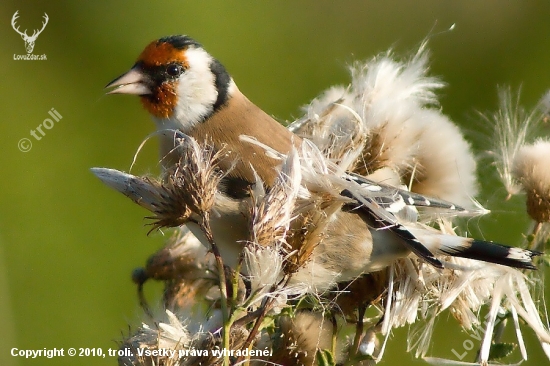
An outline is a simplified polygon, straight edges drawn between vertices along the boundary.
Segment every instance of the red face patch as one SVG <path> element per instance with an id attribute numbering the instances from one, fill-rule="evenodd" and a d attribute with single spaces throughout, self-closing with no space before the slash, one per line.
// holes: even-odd
<path id="1" fill-rule="evenodd" d="M 154 116 L 158 118 L 169 118 L 173 113 L 177 103 L 177 96 L 176 91 L 177 81 L 163 82 L 152 90 L 152 95 L 146 95 L 141 97 L 141 101 L 146 110 Z M 188 65 L 185 53 L 185 49 L 179 48 L 175 48 L 172 44 L 165 42 L 153 41 L 143 50 L 138 59 L 145 67 L 160 67 L 174 63 L 178 63 L 187 69 Z"/>
<path id="2" fill-rule="evenodd" d="M 142 103 L 144 107 L 149 113 L 158 118 L 163 118 L 163 119 L 171 117 L 173 112 L 176 107 L 177 101 L 177 97 L 175 88 L 174 84 L 164 83 L 157 88 L 152 96 L 148 95 L 143 96 L 140 98 Z"/>

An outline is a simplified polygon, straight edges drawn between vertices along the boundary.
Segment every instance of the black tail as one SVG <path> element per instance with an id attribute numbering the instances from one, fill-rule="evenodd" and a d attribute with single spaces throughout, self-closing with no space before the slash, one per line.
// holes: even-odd
<path id="1" fill-rule="evenodd" d="M 543 253 L 515 247 L 510 247 L 492 242 L 470 239 L 465 239 L 469 241 L 469 245 L 461 245 L 458 247 L 452 247 L 444 246 L 439 249 L 440 252 L 457 257 L 461 257 L 466 258 L 504 265 L 510 267 L 525 269 L 538 269 L 532 262 L 532 258 Z"/>

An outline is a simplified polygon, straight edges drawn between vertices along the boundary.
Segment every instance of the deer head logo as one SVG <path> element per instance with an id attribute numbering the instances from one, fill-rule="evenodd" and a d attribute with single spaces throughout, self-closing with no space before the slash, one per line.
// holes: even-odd
<path id="1" fill-rule="evenodd" d="M 27 35 L 26 28 L 24 32 L 19 31 L 19 26 L 16 27 L 16 20 L 18 17 L 18 11 L 16 11 L 12 18 L 11 22 L 12 28 L 19 34 L 20 34 L 25 43 L 25 46 L 27 53 L 31 54 L 34 48 L 35 42 L 39 34 L 43 31 L 47 24 L 49 19 L 47 14 L 44 12 L 44 21 L 40 30 L 34 30 L 33 34 L 30 36 Z"/>

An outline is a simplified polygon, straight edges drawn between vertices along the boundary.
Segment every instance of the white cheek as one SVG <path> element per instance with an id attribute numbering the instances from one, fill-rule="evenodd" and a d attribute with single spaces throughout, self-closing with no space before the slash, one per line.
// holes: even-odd
<path id="1" fill-rule="evenodd" d="M 179 128 L 184 131 L 188 131 L 201 121 L 206 116 L 211 113 L 218 94 L 215 84 L 215 78 L 210 69 L 210 65 L 212 61 L 212 57 L 202 49 L 189 49 L 186 54 L 189 67 L 180 77 L 177 89 L 178 97 L 175 118 L 180 126 Z"/>

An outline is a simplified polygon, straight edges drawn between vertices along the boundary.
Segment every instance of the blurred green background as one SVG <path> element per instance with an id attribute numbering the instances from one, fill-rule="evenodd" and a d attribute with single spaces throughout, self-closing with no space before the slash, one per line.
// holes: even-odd
<path id="1" fill-rule="evenodd" d="M 491 133 L 481 125 L 477 111 L 494 111 L 497 106 L 497 85 L 510 85 L 515 89 L 522 85 L 522 103 L 531 108 L 550 86 L 550 1 L 445 1 L 441 0 L 379 1 L 190 1 L 2 1 L 0 5 L 0 61 L 2 121 L 0 125 L 0 164 L 3 174 L 0 187 L 0 365 L 115 365 L 116 358 L 65 358 L 27 360 L 9 356 L 10 348 L 28 349 L 82 347 L 117 348 L 117 341 L 142 319 L 130 275 L 164 240 L 160 233 L 146 237 L 145 211 L 104 186 L 89 171 L 89 167 L 102 166 L 128 170 L 135 150 L 154 127 L 134 96 L 104 96 L 103 86 L 130 67 L 143 47 L 150 41 L 164 35 L 185 33 L 194 37 L 226 65 L 247 97 L 283 121 L 300 116 L 300 107 L 330 85 L 348 83 L 347 63 L 368 58 L 391 47 L 404 57 L 415 51 L 425 37 L 431 33 L 432 71 L 449 84 L 441 93 L 442 110 L 463 127 L 479 154 L 491 145 Z M 491 240 L 517 245 L 528 224 L 521 197 L 504 203 L 505 191 L 498 185 L 493 169 L 484 164 L 479 168 L 485 186 L 479 200 L 494 213 L 468 223 L 470 231 Z M 448 316 L 443 316 L 437 325 L 431 354 L 456 359 L 451 350 L 464 353 L 463 341 L 470 339 Z M 14 61 L 13 54 L 26 54 L 22 38 L 12 30 L 10 19 L 18 9 L 20 30 L 38 28 L 46 11 L 50 22 L 37 40 L 33 54 L 47 54 L 47 61 Z M 406 353 L 406 329 L 396 331 L 382 364 L 424 364 Z M 45 120 L 53 107 L 64 117 L 38 142 L 29 133 Z M 137 171 L 155 170 L 157 148 L 151 142 L 140 155 Z M 547 364 L 537 340 L 526 330 L 530 359 L 525 365 Z M 18 140 L 29 137 L 34 145 L 26 154 L 18 149 Z M 463 361 L 473 361 L 475 355 L 472 349 Z M 445 32 L 453 23 L 457 26 L 452 32 Z"/>

